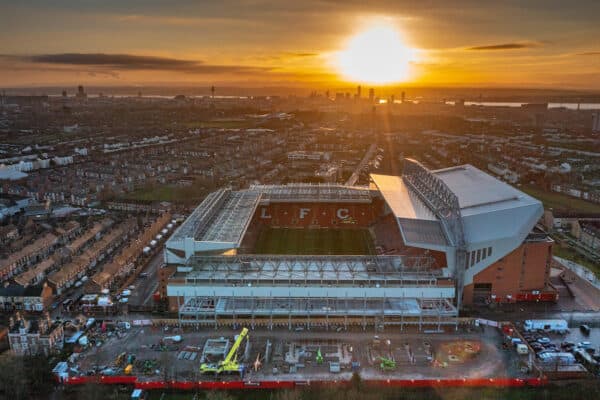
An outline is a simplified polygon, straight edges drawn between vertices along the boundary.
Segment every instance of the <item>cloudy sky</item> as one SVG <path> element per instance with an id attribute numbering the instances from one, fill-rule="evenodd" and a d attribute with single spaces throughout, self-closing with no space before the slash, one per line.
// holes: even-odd
<path id="1" fill-rule="evenodd" d="M 159 84 L 304 85 L 326 86 L 336 83 L 348 83 L 335 68 L 335 57 L 352 36 L 369 26 L 385 23 L 398 29 L 405 43 L 417 52 L 418 59 L 411 61 L 411 79 L 404 84 L 444 86 L 502 86 L 600 89 L 600 1 L 596 0 L 442 0 L 396 1 L 360 0 L 331 1 L 326 0 L 269 1 L 265 0 L 118 0 L 93 1 L 89 0 L 17 1 L 0 0 L 0 87 L 81 84 L 92 85 Z"/>

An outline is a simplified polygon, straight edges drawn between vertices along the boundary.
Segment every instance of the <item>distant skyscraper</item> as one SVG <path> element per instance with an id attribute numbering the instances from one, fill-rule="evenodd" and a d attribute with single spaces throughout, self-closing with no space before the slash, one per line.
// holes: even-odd
<path id="1" fill-rule="evenodd" d="M 64 90 L 62 92 L 62 97 L 65 98 L 67 97 L 67 92 L 68 91 Z"/>
<path id="2" fill-rule="evenodd" d="M 214 98 L 215 91 L 215 87 L 213 86 L 211 86 L 211 97 Z"/>
<path id="3" fill-rule="evenodd" d="M 600 133 L 600 111 L 592 114 L 592 132 L 596 133 Z"/>
<path id="4" fill-rule="evenodd" d="M 395 102 L 395 95 L 391 95 L 391 104 L 394 104 Z"/>
<path id="5" fill-rule="evenodd" d="M 80 99 L 84 99 L 87 98 L 87 95 L 84 90 L 84 87 L 81 85 L 78 86 L 78 90 L 76 96 L 76 97 Z"/>
<path id="6" fill-rule="evenodd" d="M 371 88 L 369 90 L 369 101 L 372 102 L 374 101 L 374 90 L 375 89 Z"/>
<path id="7" fill-rule="evenodd" d="M 401 102 L 404 103 L 405 101 L 405 93 L 406 92 L 402 91 L 401 96 Z"/>
<path id="8" fill-rule="evenodd" d="M 360 85 L 358 86 L 357 87 L 357 91 L 356 96 L 357 98 L 361 98 L 361 91 L 362 89 Z"/>

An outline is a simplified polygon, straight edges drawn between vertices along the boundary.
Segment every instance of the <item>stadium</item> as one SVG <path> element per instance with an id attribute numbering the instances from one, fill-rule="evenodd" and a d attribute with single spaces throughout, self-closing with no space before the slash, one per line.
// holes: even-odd
<path id="1" fill-rule="evenodd" d="M 440 330 L 443 326 L 458 324 L 458 310 L 467 305 L 500 302 L 557 300 L 556 291 L 548 284 L 552 241 L 535 227 L 544 210 L 539 201 L 470 165 L 430 171 L 417 161 L 406 159 L 402 176 L 371 175 L 370 186 L 293 184 L 283 185 L 254 185 L 244 190 L 221 189 L 208 195 L 165 244 L 165 267 L 161 273 L 162 295 L 168 297 L 170 310 L 177 311 L 181 324 L 230 324 L 245 323 L 252 326 L 265 326 L 347 328 L 351 326 L 374 326 L 378 329 L 388 326 L 416 327 L 420 330 Z"/>

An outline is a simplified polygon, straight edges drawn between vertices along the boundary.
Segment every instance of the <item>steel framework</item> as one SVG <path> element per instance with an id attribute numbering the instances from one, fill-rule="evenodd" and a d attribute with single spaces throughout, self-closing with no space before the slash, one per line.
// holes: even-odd
<path id="1" fill-rule="evenodd" d="M 441 221 L 449 240 L 455 249 L 455 258 L 454 275 L 455 275 L 457 306 L 460 310 L 464 281 L 464 276 L 466 264 L 466 245 L 459 202 L 457 197 L 442 180 L 437 177 L 416 160 L 408 159 L 404 159 L 403 180 L 427 205 L 436 215 Z"/>

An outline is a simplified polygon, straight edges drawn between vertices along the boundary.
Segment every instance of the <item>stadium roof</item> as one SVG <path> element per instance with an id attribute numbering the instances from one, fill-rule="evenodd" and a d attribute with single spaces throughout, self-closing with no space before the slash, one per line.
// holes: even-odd
<path id="1" fill-rule="evenodd" d="M 284 185 L 253 185 L 248 190 L 233 191 L 229 189 L 222 189 L 209 194 L 167 241 L 166 249 L 169 257 L 177 257 L 181 262 L 195 252 L 220 252 L 239 247 L 258 205 L 280 202 L 332 202 L 355 203 L 371 203 L 371 191 L 366 187 L 359 187 L 330 184 L 310 184 L 300 183 Z"/>
<path id="2" fill-rule="evenodd" d="M 262 194 L 261 202 L 299 202 L 303 201 L 312 202 L 346 202 L 371 203 L 370 193 L 367 187 L 348 186 L 336 184 L 319 184 L 294 183 L 285 185 L 252 185 L 249 190 L 258 192 Z"/>
<path id="3" fill-rule="evenodd" d="M 470 165 L 463 165 L 455 167 L 431 171 L 425 170 L 420 182 L 423 186 L 419 194 L 401 177 L 378 175 L 370 175 L 382 194 L 386 202 L 396 217 L 404 240 L 407 245 L 444 251 L 448 251 L 455 245 L 445 223 L 444 216 L 431 205 L 448 195 L 448 189 L 457 198 L 467 251 L 487 247 L 494 247 L 495 255 L 492 262 L 520 245 L 542 215 L 543 209 L 541 202 L 511 186 Z"/>
<path id="4" fill-rule="evenodd" d="M 232 192 L 231 189 L 221 189 L 208 195 L 204 200 L 175 232 L 167 243 L 167 249 L 180 249 L 182 244 L 187 240 L 191 239 L 195 242 L 194 246 L 196 251 L 225 250 L 239 246 L 254 213 L 259 203 L 261 193 L 249 190 Z"/>
<path id="5" fill-rule="evenodd" d="M 395 216 L 400 218 L 437 221 L 437 217 L 419 197 L 418 195 L 412 192 L 404 182 L 400 176 L 393 176 L 372 174 L 371 177 L 380 191 Z"/>
<path id="6" fill-rule="evenodd" d="M 541 203 L 532 197 L 470 165 L 464 165 L 455 167 L 432 171 L 432 173 L 443 181 L 458 198 L 462 216 L 466 216 L 496 211 L 501 209 L 518 207 L 537 204 Z"/>

